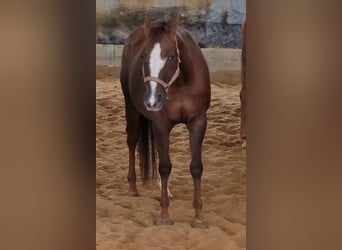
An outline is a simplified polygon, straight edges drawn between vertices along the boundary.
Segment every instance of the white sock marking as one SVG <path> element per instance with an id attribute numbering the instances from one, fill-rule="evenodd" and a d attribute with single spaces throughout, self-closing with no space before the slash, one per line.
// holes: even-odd
<path id="1" fill-rule="evenodd" d="M 168 185 L 167 187 L 167 191 L 168 195 L 169 198 L 173 198 L 173 196 L 169 189 Z M 158 180 L 158 185 L 161 191 L 162 186 L 161 185 L 161 179 L 160 174 Z"/>

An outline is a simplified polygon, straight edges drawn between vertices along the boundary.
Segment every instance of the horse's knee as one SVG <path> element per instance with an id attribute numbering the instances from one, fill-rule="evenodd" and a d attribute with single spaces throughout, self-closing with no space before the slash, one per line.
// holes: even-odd
<path id="1" fill-rule="evenodd" d="M 202 163 L 191 163 L 190 166 L 190 170 L 191 174 L 194 179 L 198 179 L 201 178 L 203 170 L 203 166 Z"/>
<path id="2" fill-rule="evenodd" d="M 169 176 L 170 175 L 172 166 L 171 163 L 162 163 L 160 164 L 159 165 L 159 173 L 161 178 L 165 178 Z"/>

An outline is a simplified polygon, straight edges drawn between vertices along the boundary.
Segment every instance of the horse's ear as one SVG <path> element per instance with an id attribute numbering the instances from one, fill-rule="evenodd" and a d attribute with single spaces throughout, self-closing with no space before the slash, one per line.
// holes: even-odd
<path id="1" fill-rule="evenodd" d="M 146 36 L 150 35 L 149 34 L 150 29 L 150 25 L 152 20 L 149 14 L 147 12 L 145 15 L 144 25 L 143 25 L 145 32 Z"/>
<path id="2" fill-rule="evenodd" d="M 170 35 L 172 36 L 176 36 L 177 31 L 179 26 L 179 18 L 178 13 L 172 20 L 170 24 Z"/>

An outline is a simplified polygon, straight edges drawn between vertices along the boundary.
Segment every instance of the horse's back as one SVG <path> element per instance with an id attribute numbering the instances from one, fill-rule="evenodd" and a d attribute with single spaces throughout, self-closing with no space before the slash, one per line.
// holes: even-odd
<path id="1" fill-rule="evenodd" d="M 123 88 L 126 84 L 128 88 L 129 73 L 133 64 L 133 63 L 136 59 L 137 56 L 139 56 L 138 53 L 141 49 L 146 38 L 145 39 L 145 34 L 143 28 L 144 27 L 139 27 L 128 36 L 124 45 L 122 56 L 121 66 L 120 77 L 121 83 L 123 86 Z"/>

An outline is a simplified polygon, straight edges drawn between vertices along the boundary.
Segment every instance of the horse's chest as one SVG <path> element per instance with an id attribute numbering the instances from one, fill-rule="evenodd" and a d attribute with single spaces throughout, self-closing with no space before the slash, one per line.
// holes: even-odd
<path id="1" fill-rule="evenodd" d="M 167 111 L 168 117 L 169 120 L 179 122 L 185 122 L 193 117 L 197 114 L 199 109 L 197 107 L 195 102 L 194 102 L 189 98 L 177 98 L 173 99 L 168 99 L 165 107 Z"/>

